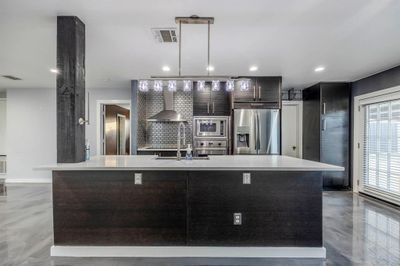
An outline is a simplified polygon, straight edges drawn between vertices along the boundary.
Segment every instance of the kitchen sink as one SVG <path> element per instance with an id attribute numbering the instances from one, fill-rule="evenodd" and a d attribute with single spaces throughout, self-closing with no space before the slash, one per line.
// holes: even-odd
<path id="1" fill-rule="evenodd" d="M 156 160 L 175 160 L 179 159 L 175 156 L 160 156 L 156 157 Z M 192 160 L 207 160 L 211 159 L 207 156 L 203 156 L 199 157 L 192 157 Z M 182 156 L 181 158 L 181 162 L 182 161 L 186 160 L 184 156 Z"/>

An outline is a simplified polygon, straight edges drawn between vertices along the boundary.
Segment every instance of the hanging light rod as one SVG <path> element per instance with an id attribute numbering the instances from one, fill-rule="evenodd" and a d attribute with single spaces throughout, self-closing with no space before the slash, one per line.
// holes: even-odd
<path id="1" fill-rule="evenodd" d="M 180 23 L 183 24 L 214 24 L 214 17 L 200 17 L 196 15 L 193 15 L 189 17 L 175 17 L 175 21 L 178 25 Z"/>
<path id="2" fill-rule="evenodd" d="M 192 75 L 188 76 L 184 75 L 186 76 L 152 76 L 146 80 L 191 80 L 195 81 L 200 80 L 210 81 L 215 80 L 217 79 L 222 81 L 233 80 L 251 80 L 248 78 L 237 77 L 227 76 L 212 76 Z"/>

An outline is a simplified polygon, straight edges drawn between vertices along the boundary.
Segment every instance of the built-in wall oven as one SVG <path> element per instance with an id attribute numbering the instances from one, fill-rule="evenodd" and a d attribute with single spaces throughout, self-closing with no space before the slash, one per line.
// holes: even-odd
<path id="1" fill-rule="evenodd" d="M 208 116 L 204 117 L 194 117 L 193 124 L 193 140 L 194 154 L 195 156 L 208 155 L 225 155 L 229 154 L 230 146 L 230 117 L 226 116 Z"/>

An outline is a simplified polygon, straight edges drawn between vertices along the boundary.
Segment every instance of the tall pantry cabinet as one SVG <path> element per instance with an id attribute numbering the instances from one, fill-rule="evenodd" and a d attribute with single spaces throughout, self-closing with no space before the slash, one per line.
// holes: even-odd
<path id="1" fill-rule="evenodd" d="M 323 185 L 325 189 L 350 189 L 350 110 L 351 88 L 349 83 L 335 82 L 322 82 L 303 90 L 303 159 L 306 159 L 345 167 L 345 172 L 323 172 Z"/>

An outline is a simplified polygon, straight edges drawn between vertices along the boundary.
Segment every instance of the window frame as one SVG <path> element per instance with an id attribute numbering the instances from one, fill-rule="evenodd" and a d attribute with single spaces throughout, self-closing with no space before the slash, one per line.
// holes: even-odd
<path id="1" fill-rule="evenodd" d="M 363 180 L 364 146 L 363 148 L 364 140 L 365 109 L 366 105 L 379 103 L 389 101 L 400 100 L 400 85 L 392 88 L 377 91 L 357 96 L 354 99 L 354 107 L 353 111 L 354 115 L 353 150 L 353 192 L 362 192 L 373 196 L 378 197 L 384 200 L 400 205 L 400 201 L 391 198 L 384 194 L 376 193 L 372 193 L 368 189 L 364 189 Z"/>

